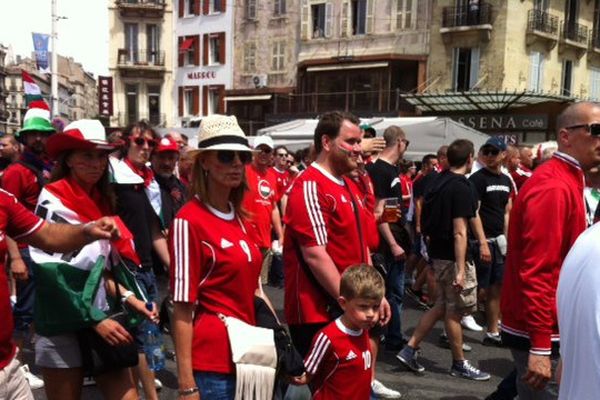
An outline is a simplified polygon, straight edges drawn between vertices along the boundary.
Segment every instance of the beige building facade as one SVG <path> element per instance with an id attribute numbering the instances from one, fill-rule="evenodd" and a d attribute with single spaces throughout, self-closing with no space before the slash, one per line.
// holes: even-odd
<path id="1" fill-rule="evenodd" d="M 110 127 L 122 127 L 139 120 L 146 120 L 156 126 L 173 126 L 174 111 L 173 78 L 173 0 L 109 0 L 109 70 L 113 80 L 113 114 L 110 119 Z"/>
<path id="2" fill-rule="evenodd" d="M 424 93 L 407 97 L 424 114 L 449 115 L 466 124 L 489 133 L 505 135 L 510 142 L 531 143 L 554 138 L 554 118 L 570 100 L 600 99 L 600 53 L 599 14 L 600 0 L 497 0 L 483 1 L 461 0 L 436 0 L 433 4 L 427 84 Z"/>

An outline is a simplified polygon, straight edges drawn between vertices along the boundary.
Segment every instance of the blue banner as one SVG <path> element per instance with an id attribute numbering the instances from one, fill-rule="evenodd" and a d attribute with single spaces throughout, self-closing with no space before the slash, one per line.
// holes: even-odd
<path id="1" fill-rule="evenodd" d="M 50 35 L 38 33 L 32 33 L 36 63 L 39 70 L 43 72 L 50 72 L 49 63 L 49 57 L 48 46 Z"/>

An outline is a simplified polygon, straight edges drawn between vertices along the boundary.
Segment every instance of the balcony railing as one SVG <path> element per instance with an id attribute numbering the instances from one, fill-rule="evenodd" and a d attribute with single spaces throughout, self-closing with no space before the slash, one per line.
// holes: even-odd
<path id="1" fill-rule="evenodd" d="M 481 3 L 474 6 L 444 7 L 442 19 L 442 27 L 446 28 L 459 27 L 464 27 L 482 25 L 491 24 L 492 10 L 491 4 L 485 3 Z"/>
<path id="2" fill-rule="evenodd" d="M 165 63 L 165 51 L 145 50 L 137 50 L 137 51 L 126 49 L 118 49 L 118 65 L 121 66 L 153 67 L 164 67 Z"/>
<path id="3" fill-rule="evenodd" d="M 595 28 L 592 33 L 592 35 L 590 38 L 590 48 L 595 49 L 600 49 L 600 30 L 597 28 Z"/>
<path id="4" fill-rule="evenodd" d="M 528 32 L 539 32 L 550 35 L 554 36 L 558 35 L 558 31 L 559 21 L 558 17 L 550 14 L 546 12 L 539 10 L 533 9 L 528 11 Z"/>
<path id="5" fill-rule="evenodd" d="M 587 45 L 588 39 L 588 28 L 587 26 L 575 23 L 563 22 L 561 29 L 561 39 L 571 41 L 583 45 Z"/>
<path id="6" fill-rule="evenodd" d="M 121 126 L 125 126 L 142 120 L 149 121 L 150 125 L 157 126 L 164 126 L 166 123 L 166 114 L 162 113 L 152 113 L 148 114 L 140 113 L 134 113 L 121 112 L 117 113 L 118 123 Z"/>
<path id="7" fill-rule="evenodd" d="M 134 17 L 138 16 L 143 17 L 162 17 L 165 9 L 165 0 L 117 0 L 116 3 L 120 10 L 122 16 L 130 16 Z"/>

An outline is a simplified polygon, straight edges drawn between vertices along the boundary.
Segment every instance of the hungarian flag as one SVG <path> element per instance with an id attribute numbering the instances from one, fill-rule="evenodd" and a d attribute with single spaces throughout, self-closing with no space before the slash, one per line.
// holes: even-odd
<path id="1" fill-rule="evenodd" d="M 22 70 L 22 76 L 23 86 L 26 104 L 27 106 L 31 102 L 37 100 L 41 100 L 43 99 L 40 88 L 35 82 L 33 78 L 24 70 Z"/>
<path id="2" fill-rule="evenodd" d="M 147 301 L 147 297 L 136 282 L 133 273 L 124 265 L 123 258 L 128 256 L 130 264 L 140 263 L 133 247 L 133 235 L 120 223 L 121 238 L 113 243 L 106 240 L 95 241 L 74 252 L 66 254 L 56 253 L 47 253 L 39 249 L 30 247 L 31 257 L 35 264 L 34 271 L 36 278 L 36 298 L 34 312 L 36 331 L 45 336 L 51 336 L 74 331 L 91 326 L 106 318 L 120 307 L 120 299 L 108 298 L 104 285 L 104 275 L 109 272 L 116 281 L 136 295 L 141 301 Z M 81 187 L 68 177 L 45 186 L 39 196 L 36 213 L 46 221 L 58 223 L 83 224 L 100 218 L 107 213 L 98 206 Z M 143 317 L 130 312 L 128 323 L 132 327 L 140 322 Z"/>

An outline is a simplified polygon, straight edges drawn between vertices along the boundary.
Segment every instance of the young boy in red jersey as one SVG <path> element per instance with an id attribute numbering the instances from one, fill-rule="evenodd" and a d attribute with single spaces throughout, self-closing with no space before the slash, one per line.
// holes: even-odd
<path id="1" fill-rule="evenodd" d="M 329 324 L 316 334 L 309 352 L 305 360 L 306 374 L 294 379 L 294 384 L 304 384 L 309 383 L 314 400 L 343 399 L 369 400 L 371 391 L 372 369 L 372 361 L 368 331 L 378 320 L 378 312 L 385 290 L 385 284 L 382 277 L 373 267 L 359 263 L 346 269 L 341 278 L 339 304 L 344 311 L 343 315 Z"/>

